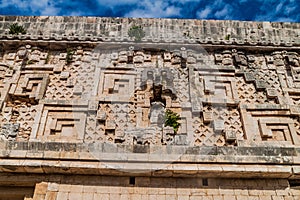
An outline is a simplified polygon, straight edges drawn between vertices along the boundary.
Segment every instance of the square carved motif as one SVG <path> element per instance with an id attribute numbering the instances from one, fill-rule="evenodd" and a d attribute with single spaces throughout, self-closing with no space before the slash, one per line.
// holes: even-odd
<path id="1" fill-rule="evenodd" d="M 49 76 L 46 74 L 26 74 L 22 77 L 21 77 L 17 85 L 13 84 L 11 88 L 9 93 L 12 95 L 21 96 L 27 96 L 31 99 L 38 100 L 42 99 L 46 90 L 48 82 L 49 82 Z"/>
<path id="2" fill-rule="evenodd" d="M 204 77 L 203 81 L 204 83 L 204 99 L 203 97 L 204 102 L 213 103 L 237 104 L 238 102 L 238 98 L 235 81 L 233 78 L 229 77 L 224 77 L 216 76 L 214 77 Z"/>
<path id="3" fill-rule="evenodd" d="M 35 133 L 31 135 L 31 140 L 48 141 L 54 141 L 77 142 L 82 142 L 84 138 L 84 131 L 86 119 L 86 115 L 84 112 L 80 112 L 76 111 L 72 112 L 72 108 L 65 108 L 61 107 L 59 108 L 45 107 L 43 110 L 39 120 L 40 122 L 33 131 Z"/>
<path id="4" fill-rule="evenodd" d="M 124 74 L 120 73 L 107 72 L 103 72 L 101 75 L 99 89 L 98 95 L 99 94 L 101 100 L 106 101 L 114 102 L 115 101 L 123 101 L 128 102 L 133 97 L 135 85 L 135 74 L 131 74 L 125 73 Z"/>
<path id="5" fill-rule="evenodd" d="M 288 119 L 283 120 L 276 118 L 270 118 L 266 119 L 260 119 L 258 120 L 260 131 L 261 136 L 263 141 L 273 140 L 276 141 L 287 141 L 292 142 L 291 132 L 293 132 L 293 121 Z"/>
<path id="6" fill-rule="evenodd" d="M 273 109 L 241 109 L 241 113 L 242 121 L 244 127 L 245 135 L 248 141 L 255 141 L 256 144 L 277 145 L 289 146 L 292 145 L 300 145 L 300 139 L 295 129 L 293 120 L 289 117 L 290 115 L 289 110 L 276 108 Z"/>

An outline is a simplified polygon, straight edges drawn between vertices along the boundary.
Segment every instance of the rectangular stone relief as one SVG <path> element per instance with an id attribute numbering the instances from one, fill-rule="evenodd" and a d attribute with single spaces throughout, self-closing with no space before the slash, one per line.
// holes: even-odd
<path id="1" fill-rule="evenodd" d="M 289 117 L 290 113 L 288 109 L 276 107 L 272 108 L 266 108 L 268 107 L 257 109 L 251 108 L 241 108 L 241 114 L 243 126 L 245 133 L 245 137 L 247 138 L 247 142 L 250 144 L 254 143 L 258 145 L 265 145 L 269 146 L 278 145 L 285 146 L 300 145 L 300 138 L 295 129 L 294 125 L 294 121 Z"/>
<path id="2" fill-rule="evenodd" d="M 151 38 L 148 34 L 140 43 L 129 43 L 130 37 L 123 32 L 114 43 L 110 45 L 111 37 L 118 31 L 114 29 L 112 34 L 107 31 L 104 45 L 100 44 L 95 49 L 75 44 L 68 49 L 58 46 L 54 49 L 38 47 L 23 46 L 19 49 L 4 51 L 0 66 L 0 102 L 3 106 L 0 116 L 3 122 L 13 123 L 21 121 L 18 135 L 25 133 L 32 139 L 62 141 L 81 141 L 90 142 L 97 141 L 113 143 L 132 144 L 135 138 L 137 142 L 146 144 L 150 141 L 156 141 L 151 145 L 162 145 L 161 141 L 168 145 L 182 144 L 216 146 L 234 146 L 250 144 L 265 145 L 274 141 L 288 145 L 298 145 L 296 132 L 300 114 L 299 101 L 299 57 L 297 52 L 283 51 L 275 51 L 271 46 L 255 51 L 249 51 L 241 45 L 248 41 L 219 40 L 216 36 L 202 37 L 197 42 L 204 42 L 208 49 L 196 49 L 196 38 L 190 40 L 187 46 L 184 38 L 168 37 L 168 46 L 156 36 L 154 39 L 156 44 L 142 43 Z M 179 115 L 180 126 L 177 133 L 171 134 L 170 127 L 165 127 L 163 118 L 167 108 Z M 66 36 L 52 34 L 61 41 L 70 38 L 74 39 L 78 36 Z M 83 43 L 90 36 L 84 35 L 77 38 Z M 214 44 L 221 45 L 228 45 L 226 49 L 215 48 Z M 283 121 L 274 123 L 272 117 L 283 119 Z M 214 34 L 218 29 L 218 25 L 212 24 Z M 233 42 L 239 44 L 241 48 L 230 46 Z M 149 135 L 144 138 L 139 134 L 145 133 Z M 155 134 L 155 139 L 151 139 L 151 134 Z M 97 41 L 96 36 L 91 41 Z M 121 41 L 126 38 L 126 44 Z M 119 48 L 119 44 L 125 45 Z"/>
<path id="3" fill-rule="evenodd" d="M 31 136 L 30 140 L 47 141 L 54 141 L 59 142 L 57 141 L 72 142 L 82 142 L 84 138 L 85 127 L 86 119 L 86 113 L 83 111 L 79 111 L 74 108 L 74 111 L 72 107 L 67 105 L 65 107 L 45 106 L 44 107 L 41 113 L 36 120 L 41 122 L 36 125 Z"/>
<path id="4" fill-rule="evenodd" d="M 39 100 L 42 99 L 45 93 L 47 85 L 49 81 L 49 77 L 48 74 L 26 74 L 23 76 L 21 76 L 19 80 L 17 85 L 12 87 L 10 91 L 10 95 L 20 96 L 24 96 L 24 97 L 28 96 L 29 99 Z"/>
<path id="5" fill-rule="evenodd" d="M 126 73 L 126 71 L 103 71 L 101 74 L 98 94 L 101 100 L 114 102 L 115 101 L 120 101 L 129 102 L 131 97 L 133 97 L 135 86 L 135 80 L 136 74 L 134 73 Z"/>
<path id="6" fill-rule="evenodd" d="M 236 88 L 236 84 L 234 78 L 232 77 L 211 76 L 205 76 L 203 80 L 204 82 L 204 94 L 202 98 L 203 103 L 204 102 L 211 103 L 219 103 L 229 105 L 236 105 L 239 101 Z"/>

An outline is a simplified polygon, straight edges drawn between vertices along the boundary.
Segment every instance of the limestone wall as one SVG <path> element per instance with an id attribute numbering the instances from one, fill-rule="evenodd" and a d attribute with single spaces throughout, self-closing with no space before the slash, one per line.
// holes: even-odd
<path id="1" fill-rule="evenodd" d="M 47 177 L 30 180 L 27 187 L 37 187 L 34 194 L 47 199 L 63 199 L 68 195 L 87 198 L 91 193 L 83 194 L 86 186 L 102 191 L 101 195 L 112 199 L 122 197 L 137 199 L 142 197 L 163 199 L 176 197 L 186 199 L 201 198 L 205 195 L 209 198 L 239 199 L 248 196 L 255 199 L 298 199 L 300 152 L 300 90 L 299 23 L 250 22 L 164 19 L 132 19 L 80 17 L 24 17 L 2 16 L 0 20 L 0 134 L 0 170 L 2 174 L 10 173 L 20 175 L 33 173 L 35 177 L 47 174 L 67 174 L 80 181 L 88 177 L 86 182 L 76 184 L 77 193 L 71 189 L 74 183 L 51 180 Z M 114 186 L 110 178 L 96 185 L 90 175 L 98 177 L 112 176 L 122 184 L 123 176 L 126 184 Z M 26 34 L 10 34 L 10 26 L 15 23 L 24 27 Z M 129 177 L 137 177 L 135 187 L 128 185 Z M 1 182 L 5 187 L 25 185 Z M 180 178 L 184 178 L 188 187 L 181 185 Z M 202 184 L 208 179 L 208 188 Z M 176 182 L 167 188 L 169 182 Z M 67 186 L 70 190 L 59 188 Z M 167 123 L 173 117 L 175 121 Z"/>
<path id="2" fill-rule="evenodd" d="M 197 200 L 201 199 L 210 200 L 236 200 L 257 199 L 264 200 L 283 199 L 281 200 L 296 199 L 300 199 L 299 190 L 295 189 L 290 189 L 286 180 L 278 179 L 263 180 L 257 179 L 258 180 L 212 179 L 192 179 L 194 178 L 184 179 L 152 178 L 138 177 L 135 180 L 135 184 L 129 184 L 129 178 L 127 177 L 120 178 L 108 177 L 103 177 L 92 183 L 88 182 L 87 185 L 78 185 L 75 183 L 70 184 L 64 183 L 60 184 L 56 183 L 49 183 L 43 182 L 37 185 L 33 199 L 94 199 L 96 200 L 101 199 L 105 200 L 112 199 L 120 199 L 125 200 L 129 199 L 140 200 L 154 199 L 181 200 Z M 104 187 L 101 182 L 106 182 Z"/>
<path id="3" fill-rule="evenodd" d="M 42 175 L 33 175 L 0 174 L 1 190 L 3 185 L 16 184 L 22 184 L 22 187 L 19 186 L 20 190 L 13 193 L 9 193 L 13 187 L 7 187 L 6 200 L 11 196 L 19 194 L 22 190 L 34 188 L 34 193 L 26 193 L 26 200 L 32 199 L 36 200 L 45 199 L 96 199 L 143 199 L 174 199 L 178 200 L 185 199 L 206 199 L 219 200 L 260 199 L 264 200 L 271 199 L 295 200 L 299 199 L 299 189 L 293 185 L 291 186 L 289 182 L 285 179 L 264 179 L 260 178 L 252 179 L 239 179 L 229 178 L 225 179 L 219 178 L 196 178 L 192 177 L 186 178 L 147 177 L 103 176 Z M 32 180 L 38 182 L 36 185 L 31 184 Z"/>
<path id="4" fill-rule="evenodd" d="M 137 144 L 145 145 L 218 146 L 246 146 L 297 147 L 300 143 L 299 116 L 300 83 L 299 74 L 300 68 L 298 50 L 286 48 L 280 51 L 274 47 L 267 47 L 260 50 L 244 47 L 246 49 L 236 48 L 225 45 L 228 50 L 221 50 L 213 45 L 208 46 L 184 45 L 143 44 L 142 41 L 129 43 L 114 43 L 104 42 L 96 43 L 89 47 L 79 43 L 52 49 L 50 44 L 45 47 L 31 41 L 30 45 L 25 41 L 16 48 L 7 41 L 1 54 L 0 106 L 1 136 L 4 140 L 25 141 L 86 143 L 97 142 L 132 145 Z M 167 109 L 178 115 L 179 129 L 174 129 L 163 124 Z"/>

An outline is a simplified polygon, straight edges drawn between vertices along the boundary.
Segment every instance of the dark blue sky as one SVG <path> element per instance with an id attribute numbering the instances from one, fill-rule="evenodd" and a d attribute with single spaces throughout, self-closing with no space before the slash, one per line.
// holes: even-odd
<path id="1" fill-rule="evenodd" d="M 59 15 L 68 16 L 96 16 L 119 17 L 137 17 L 160 18 L 217 19 L 242 20 L 269 21 L 294 22 L 300 22 L 300 0 L 214 0 L 157 0 L 153 1 L 149 0 L 0 0 L 0 15 L 48 15 L 55 16 Z"/>

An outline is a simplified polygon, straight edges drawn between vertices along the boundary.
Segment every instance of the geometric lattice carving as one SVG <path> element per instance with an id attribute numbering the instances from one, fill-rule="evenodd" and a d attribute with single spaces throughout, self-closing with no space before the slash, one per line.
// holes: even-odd
<path id="1" fill-rule="evenodd" d="M 2 105 L 0 114 L 1 128 L 6 129 L 4 124 L 20 124 L 15 137 L 17 141 L 35 140 L 103 142 L 129 144 L 182 145 L 205 145 L 210 146 L 239 145 L 269 145 L 273 142 L 289 145 L 297 145 L 299 126 L 295 124 L 300 115 L 299 74 L 299 61 L 297 53 L 280 51 L 259 53 L 231 49 L 219 52 L 215 50 L 206 54 L 183 48 L 161 51 L 144 48 L 136 49 L 131 47 L 127 50 L 117 50 L 93 52 L 83 47 L 72 47 L 72 59 L 68 58 L 66 49 L 44 51 L 28 47 L 19 48 L 16 52 L 6 52 L 0 59 L 0 101 Z M 179 115 L 181 125 L 176 133 L 170 126 L 165 127 L 162 116 L 168 108 Z M 160 105 L 159 114 L 154 112 L 155 105 Z"/>
<path id="2" fill-rule="evenodd" d="M 195 145 L 205 145 L 212 146 L 210 145 L 222 146 L 226 144 L 234 144 L 238 140 L 244 140 L 244 135 L 241 124 L 240 119 L 240 115 L 237 109 L 222 107 L 211 105 L 213 106 L 203 106 L 203 118 L 193 117 L 194 144 Z"/>
<path id="3" fill-rule="evenodd" d="M 3 63 L 0 63 L 0 109 L 1 109 L 6 98 L 7 98 L 8 92 L 10 85 L 9 83 L 13 80 L 10 79 L 12 79 L 14 71 L 11 69 L 10 69 L 8 65 Z"/>
<path id="4" fill-rule="evenodd" d="M 236 79 L 236 83 L 237 87 L 236 87 L 240 102 L 244 104 L 263 104 L 267 103 L 268 104 L 275 104 L 274 99 L 268 99 L 266 94 L 262 91 L 258 91 L 254 85 L 253 83 L 246 83 L 243 77 L 235 77 Z"/>

